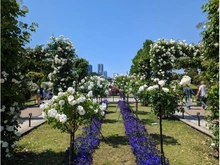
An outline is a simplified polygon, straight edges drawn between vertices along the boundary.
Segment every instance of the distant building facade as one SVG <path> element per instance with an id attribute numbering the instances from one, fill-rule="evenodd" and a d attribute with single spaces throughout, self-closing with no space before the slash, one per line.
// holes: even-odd
<path id="1" fill-rule="evenodd" d="M 103 75 L 104 71 L 103 73 L 104 70 L 104 68 L 103 64 L 98 64 L 98 74 Z"/>
<path id="2" fill-rule="evenodd" d="M 88 73 L 92 73 L 92 65 L 88 65 Z"/>
<path id="3" fill-rule="evenodd" d="M 103 73 L 106 78 L 107 78 L 107 71 L 104 71 Z"/>

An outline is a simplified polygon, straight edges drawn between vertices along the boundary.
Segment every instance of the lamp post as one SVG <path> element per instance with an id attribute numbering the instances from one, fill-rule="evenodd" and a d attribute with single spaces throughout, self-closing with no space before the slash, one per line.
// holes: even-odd
<path id="1" fill-rule="evenodd" d="M 32 113 L 29 113 L 29 127 L 31 127 L 31 121 Z"/>
<path id="2" fill-rule="evenodd" d="M 198 122 L 198 126 L 200 126 L 200 112 L 197 112 Z"/>

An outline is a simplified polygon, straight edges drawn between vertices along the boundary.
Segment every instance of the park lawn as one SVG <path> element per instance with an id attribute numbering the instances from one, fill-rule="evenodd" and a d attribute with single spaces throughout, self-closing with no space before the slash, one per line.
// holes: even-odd
<path id="1" fill-rule="evenodd" d="M 218 164 L 218 160 L 213 157 L 217 154 L 210 149 L 207 142 L 212 138 L 194 129 L 182 122 L 174 118 L 169 119 L 163 120 L 163 131 L 164 151 L 165 155 L 169 160 L 171 165 L 207 165 Z M 53 129 L 45 123 L 33 130 L 28 134 L 23 136 L 17 143 L 17 153 L 13 158 L 16 164 L 29 165 L 27 164 L 37 165 L 41 164 L 52 165 L 64 164 L 65 151 L 69 144 L 69 135 L 65 133 L 60 133 L 58 129 Z M 103 121 L 100 137 L 100 144 L 93 154 L 93 165 L 135 165 L 135 158 L 131 150 L 128 139 L 125 135 L 123 121 L 116 103 L 109 103 L 108 113 Z M 148 132 L 153 138 L 156 145 L 160 150 L 159 125 L 152 125 L 152 123 L 160 122 L 155 115 L 151 112 L 149 107 L 138 106 L 138 117 L 146 127 Z M 130 104 L 133 109 L 135 110 L 134 104 Z M 79 134 L 80 130 L 76 133 Z"/>

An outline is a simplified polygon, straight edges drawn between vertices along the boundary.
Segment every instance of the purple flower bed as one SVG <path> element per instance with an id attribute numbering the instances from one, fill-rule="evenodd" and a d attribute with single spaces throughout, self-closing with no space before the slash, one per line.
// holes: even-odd
<path id="1" fill-rule="evenodd" d="M 131 110 L 126 104 L 125 102 L 119 100 L 118 104 L 120 108 L 122 115 L 124 123 L 125 129 L 125 134 L 126 134 L 128 138 L 133 152 L 136 157 L 136 161 L 137 165 L 160 165 L 161 163 L 161 159 L 160 152 L 156 147 L 151 138 L 148 134 L 146 128 L 141 123 L 139 119 L 135 118 Z M 167 158 L 165 158 L 165 162 L 162 163 L 165 165 L 169 165 L 169 162 Z"/>
<path id="2" fill-rule="evenodd" d="M 76 138 L 74 142 L 74 147 L 76 154 L 75 152 L 74 159 L 74 164 L 77 165 L 88 165 L 92 164 L 92 154 L 94 151 L 98 146 L 100 141 L 98 137 L 99 133 L 99 129 L 101 128 L 101 122 L 102 118 L 98 118 L 100 119 L 93 119 L 93 121 L 91 125 L 83 128 L 83 133 Z M 69 161 L 69 147 L 66 151 L 66 164 L 68 165 Z"/>
<path id="3" fill-rule="evenodd" d="M 83 128 L 82 130 L 83 130 L 82 134 L 77 137 L 74 141 L 74 150 L 75 148 L 74 163 L 76 165 L 88 165 L 92 164 L 92 154 L 94 151 L 98 146 L 100 141 L 98 137 L 100 132 L 102 122 L 101 124 L 101 122 L 104 117 L 104 116 L 102 117 L 97 118 L 99 119 L 92 119 L 92 121 L 91 125 L 88 126 Z M 66 164 L 68 165 L 69 161 L 69 149 L 70 149 L 69 147 L 66 151 Z M 101 102 L 104 103 L 107 105 L 108 108 L 108 100 L 105 100 Z"/>

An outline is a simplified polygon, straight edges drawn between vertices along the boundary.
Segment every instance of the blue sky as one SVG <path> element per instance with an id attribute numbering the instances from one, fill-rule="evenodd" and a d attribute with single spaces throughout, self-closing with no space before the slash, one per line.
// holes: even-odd
<path id="1" fill-rule="evenodd" d="M 23 0 L 23 4 L 27 6 L 29 10 L 29 12 L 26 17 L 21 19 L 22 21 L 30 24 L 32 22 L 37 22 L 39 26 L 31 37 L 32 41 L 27 46 L 34 47 L 39 44 L 45 44 L 49 41 L 51 35 L 58 37 L 63 34 L 65 38 L 69 38 L 73 42 L 74 46 L 78 51 L 77 53 L 80 58 L 86 58 L 93 67 L 93 71 L 97 72 L 98 64 L 101 63 L 104 65 L 104 70 L 108 71 L 108 76 L 112 77 L 114 73 L 124 74 L 129 72 L 132 61 L 139 49 L 141 49 L 146 39 L 154 41 L 160 38 L 164 38 L 168 40 L 172 38 L 176 40 L 186 40 L 187 43 L 193 43 L 197 44 L 201 39 L 200 34 L 201 30 L 195 29 L 198 23 L 206 20 L 206 15 L 202 11 L 201 6 L 207 2 L 207 0 L 122 0 L 64 0 L 60 1 L 50 0 Z"/>

